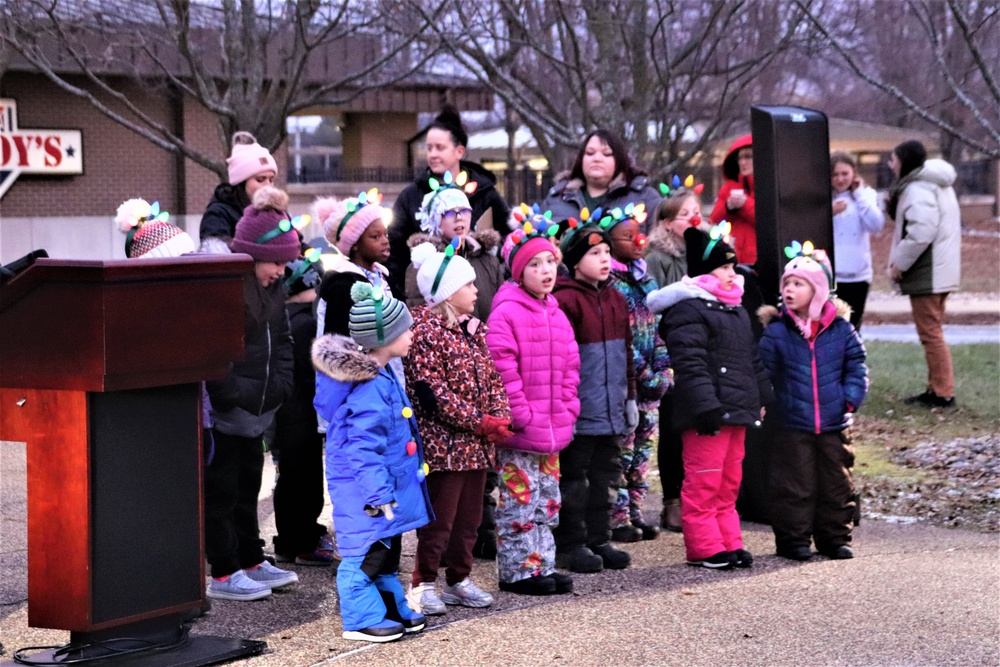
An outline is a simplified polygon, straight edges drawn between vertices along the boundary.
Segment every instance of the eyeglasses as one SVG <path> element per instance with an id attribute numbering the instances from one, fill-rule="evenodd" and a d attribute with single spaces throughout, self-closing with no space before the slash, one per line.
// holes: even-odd
<path id="1" fill-rule="evenodd" d="M 442 215 L 442 219 L 450 221 L 454 220 L 460 217 L 463 218 L 471 218 L 472 214 L 472 208 L 461 208 L 463 209 L 449 210 L 445 211 Z"/>

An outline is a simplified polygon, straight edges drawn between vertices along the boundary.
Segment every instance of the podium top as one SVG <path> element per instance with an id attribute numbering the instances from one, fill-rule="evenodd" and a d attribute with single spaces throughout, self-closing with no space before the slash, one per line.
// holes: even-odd
<path id="1" fill-rule="evenodd" d="M 243 356 L 243 279 L 254 263 L 246 254 L 227 255 L 195 255 L 178 258 L 94 261 L 41 258 L 0 287 L 0 387 L 77 390 L 102 392 L 194 382 L 224 375 L 230 362 Z"/>

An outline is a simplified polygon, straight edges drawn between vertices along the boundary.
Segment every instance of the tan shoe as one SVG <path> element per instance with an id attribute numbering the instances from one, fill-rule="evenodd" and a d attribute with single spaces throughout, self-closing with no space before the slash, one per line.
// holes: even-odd
<path id="1" fill-rule="evenodd" d="M 664 501 L 664 507 L 661 516 L 661 527 L 666 530 L 673 532 L 682 532 L 681 515 L 681 510 L 680 499 L 668 499 Z"/>

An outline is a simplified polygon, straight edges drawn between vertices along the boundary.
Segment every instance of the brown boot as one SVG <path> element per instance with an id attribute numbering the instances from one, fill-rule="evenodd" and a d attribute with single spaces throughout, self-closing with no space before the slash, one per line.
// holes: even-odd
<path id="1" fill-rule="evenodd" d="M 681 517 L 680 499 L 665 499 L 664 506 L 661 516 L 661 527 L 666 530 L 673 532 L 682 532 Z"/>

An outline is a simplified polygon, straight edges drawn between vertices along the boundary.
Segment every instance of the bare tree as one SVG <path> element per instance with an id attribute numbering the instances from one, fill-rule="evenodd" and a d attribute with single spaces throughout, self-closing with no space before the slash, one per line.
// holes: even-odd
<path id="1" fill-rule="evenodd" d="M 899 120 L 918 119 L 942 132 L 942 149 L 946 156 L 956 159 L 960 144 L 991 157 L 1000 157 L 1000 87 L 996 78 L 1000 59 L 1000 7 L 994 2 L 979 0 L 845 0 L 811 5 L 803 0 L 796 0 L 796 4 L 819 33 L 827 49 L 827 62 L 847 71 L 894 102 Z M 870 100 L 859 90 L 857 101 Z"/>
<path id="2" fill-rule="evenodd" d="M 620 132 L 655 170 L 671 171 L 735 124 L 745 126 L 752 101 L 788 102 L 793 94 L 794 62 L 786 56 L 809 41 L 810 28 L 798 3 L 787 0 L 758 3 L 741 0 L 519 0 L 472 3 L 450 0 L 448 18 L 431 24 L 459 63 L 485 83 L 529 127 L 550 164 L 562 164 L 586 130 L 599 126 Z M 780 72 L 765 89 L 755 84 L 764 73 Z"/>
<path id="3" fill-rule="evenodd" d="M 437 48 L 430 39 L 415 39 L 426 27 L 422 20 L 434 20 L 441 9 L 427 1 L 419 17 L 388 2 L 349 2 L 345 0 L 288 0 L 281 2 L 226 0 L 199 2 L 188 0 L 21 0 L 3 3 L 0 13 L 0 47 L 12 50 L 60 88 L 86 100 L 103 114 L 167 151 L 179 153 L 225 178 L 225 162 L 189 143 L 175 129 L 156 119 L 121 90 L 121 82 L 129 77 L 143 81 L 143 86 L 158 82 L 167 94 L 188 96 L 214 114 L 220 144 L 228 154 L 230 137 L 237 130 L 251 131 L 263 145 L 273 150 L 286 138 L 286 117 L 316 104 L 344 104 L 356 96 L 400 80 L 417 72 Z"/>

